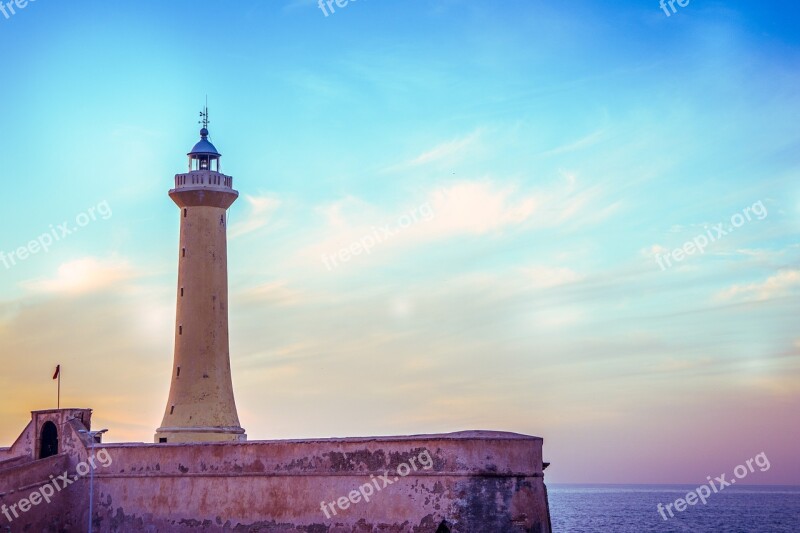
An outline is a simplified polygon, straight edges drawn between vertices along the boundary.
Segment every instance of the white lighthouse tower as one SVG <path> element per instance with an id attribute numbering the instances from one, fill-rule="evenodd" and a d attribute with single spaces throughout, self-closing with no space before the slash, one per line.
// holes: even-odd
<path id="1" fill-rule="evenodd" d="M 238 197 L 238 192 L 232 188 L 232 177 L 220 173 L 220 154 L 208 138 L 208 111 L 205 107 L 202 117 L 201 139 L 189 153 L 189 172 L 175 176 L 175 187 L 168 194 L 180 209 L 180 239 L 174 361 L 169 397 L 161 426 L 156 432 L 155 441 L 162 443 L 225 441 L 246 441 L 245 432 L 240 426 L 233 392 L 229 350 L 227 256 L 227 210 Z"/>

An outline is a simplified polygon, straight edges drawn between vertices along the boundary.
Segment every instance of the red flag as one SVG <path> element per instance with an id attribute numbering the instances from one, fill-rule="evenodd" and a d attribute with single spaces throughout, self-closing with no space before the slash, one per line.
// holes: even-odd
<path id="1" fill-rule="evenodd" d="M 57 365 L 55 372 L 52 379 L 54 380 L 58 379 L 58 378 L 60 374 L 60 365 Z"/>

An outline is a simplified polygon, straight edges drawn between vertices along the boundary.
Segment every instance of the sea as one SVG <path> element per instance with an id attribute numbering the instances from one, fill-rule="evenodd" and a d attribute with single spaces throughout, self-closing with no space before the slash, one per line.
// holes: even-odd
<path id="1" fill-rule="evenodd" d="M 780 486 L 732 486 L 708 497 L 706 505 L 698 503 L 671 517 L 665 512 L 667 520 L 662 519 L 657 507 L 659 503 L 665 506 L 695 490 L 698 486 L 656 485 L 580 485 L 548 484 L 548 491 L 552 523 L 554 533 L 683 533 L 800 533 L 800 487 Z"/>

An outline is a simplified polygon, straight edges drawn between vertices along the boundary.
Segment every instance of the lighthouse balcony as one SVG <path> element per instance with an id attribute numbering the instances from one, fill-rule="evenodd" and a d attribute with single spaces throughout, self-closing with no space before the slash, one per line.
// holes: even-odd
<path id="1" fill-rule="evenodd" d="M 217 172 L 208 170 L 201 170 L 175 175 L 175 188 L 169 191 L 169 195 L 179 207 L 184 208 L 199 206 L 216 207 L 226 209 L 238 198 L 238 192 L 232 188 L 233 178 Z"/>
<path id="2" fill-rule="evenodd" d="M 184 189 L 188 188 L 195 189 L 199 188 L 220 189 L 225 189 L 229 190 L 233 188 L 232 185 L 233 178 L 218 172 L 210 171 L 193 171 L 188 173 L 178 174 L 175 177 L 175 189 Z"/>

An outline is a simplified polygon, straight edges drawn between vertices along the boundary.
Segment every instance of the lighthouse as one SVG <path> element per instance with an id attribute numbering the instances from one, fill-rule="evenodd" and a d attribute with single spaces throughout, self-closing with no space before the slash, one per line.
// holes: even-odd
<path id="1" fill-rule="evenodd" d="M 180 236 L 174 359 L 169 396 L 162 423 L 155 436 L 155 443 L 178 443 L 246 440 L 245 432 L 240 426 L 233 392 L 229 348 L 227 250 L 227 210 L 238 197 L 231 177 L 220 172 L 220 154 L 209 140 L 208 111 L 206 107 L 201 114 L 200 139 L 190 152 L 188 173 L 176 174 L 174 187 L 168 194 L 180 210 Z"/>

